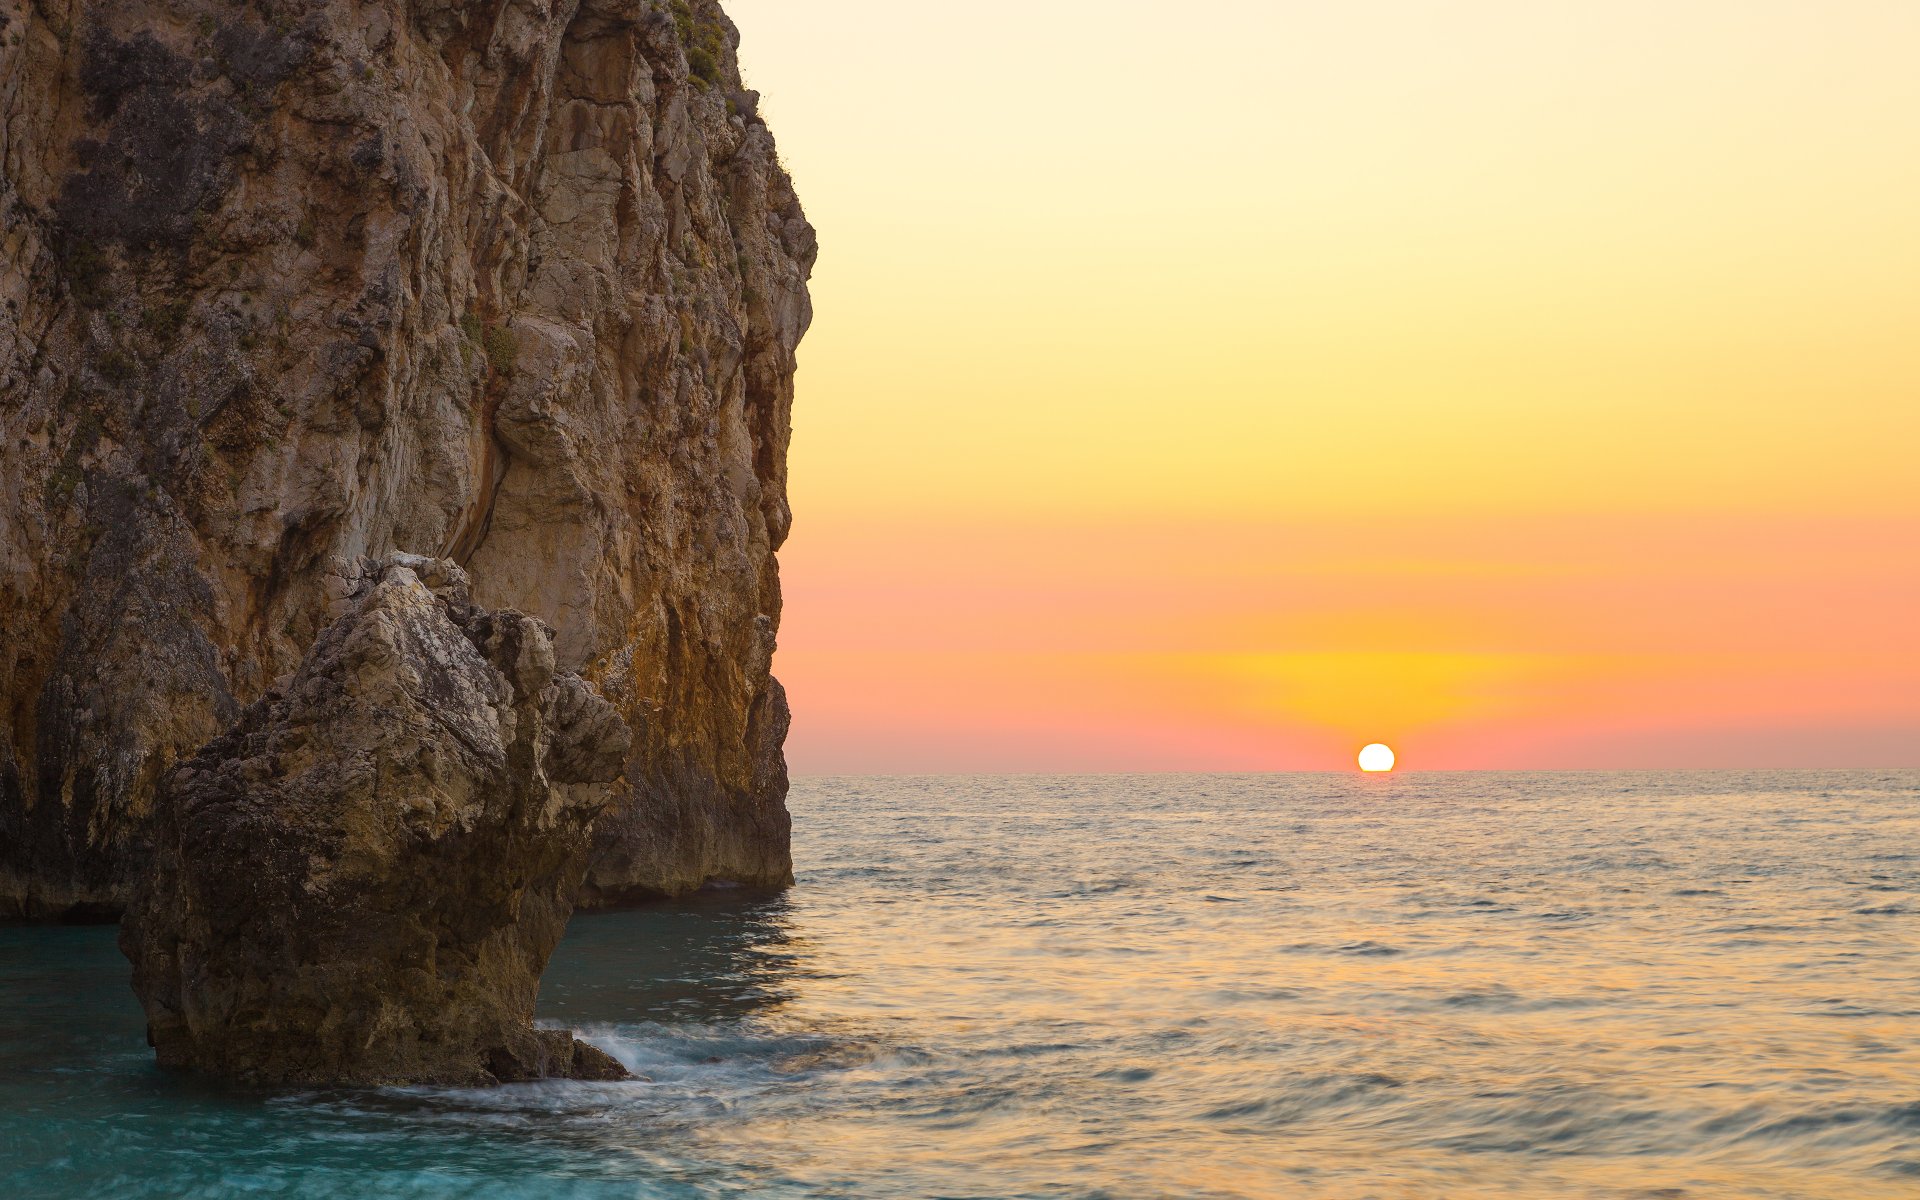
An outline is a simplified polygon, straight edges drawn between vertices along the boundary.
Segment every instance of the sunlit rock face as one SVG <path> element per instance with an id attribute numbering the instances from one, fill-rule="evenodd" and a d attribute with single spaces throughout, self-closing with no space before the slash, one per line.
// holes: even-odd
<path id="1" fill-rule="evenodd" d="M 557 664 L 596 684 L 635 732 L 622 791 L 601 827 L 584 894 L 594 902 L 687 890 L 716 879 L 776 887 L 790 878 L 782 741 L 787 708 L 769 669 L 781 604 L 774 555 L 790 527 L 785 475 L 795 347 L 811 318 L 806 286 L 816 243 L 734 62 L 734 29 L 712 1 L 269 0 L 240 6 L 206 0 L 0 0 L 0 753 L 0 916 L 111 916 L 144 873 L 146 829 L 159 779 L 295 667 L 327 622 L 348 563 L 397 550 L 453 559 L 472 573 L 478 603 L 530 613 L 554 628 Z"/>
<path id="2" fill-rule="evenodd" d="M 532 1022 L 540 972 L 565 929 L 590 833 L 629 750 L 629 733 L 613 708 L 579 677 L 556 671 L 550 630 L 530 616 L 475 607 L 466 575 L 450 561 L 399 556 L 367 564 L 350 583 L 345 614 L 322 634 L 295 675 L 244 711 L 235 726 L 161 780 L 150 862 L 128 905 L 121 936 L 159 1062 L 253 1084 L 479 1084 L 550 1076 L 622 1077 L 618 1064 L 563 1032 L 537 1031 Z"/>

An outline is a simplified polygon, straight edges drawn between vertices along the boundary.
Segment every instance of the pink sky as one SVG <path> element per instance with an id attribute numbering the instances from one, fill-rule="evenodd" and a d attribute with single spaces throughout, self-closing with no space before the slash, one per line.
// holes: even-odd
<path id="1" fill-rule="evenodd" d="M 1344 769 L 1362 743 L 1387 740 L 1410 769 L 1920 765 L 1920 553 L 1920 520 L 1618 516 L 1581 518 L 1379 518 L 1267 523 L 1150 521 L 936 526 L 844 521 L 798 534 L 786 558 L 787 615 L 778 665 L 797 710 L 790 757 L 799 773 L 1037 770 Z"/>

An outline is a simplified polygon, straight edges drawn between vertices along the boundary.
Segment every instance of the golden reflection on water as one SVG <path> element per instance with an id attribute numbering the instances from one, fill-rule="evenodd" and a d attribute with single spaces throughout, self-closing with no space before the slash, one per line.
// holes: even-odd
<path id="1" fill-rule="evenodd" d="M 1398 777 L 1389 793 L 1331 776 L 1040 781 L 812 781 L 795 795 L 804 883 L 781 907 L 780 988 L 752 1024 L 828 1033 L 830 1046 L 776 1063 L 788 1091 L 747 1102 L 752 1118 L 701 1127 L 702 1155 L 778 1166 L 778 1178 L 842 1179 L 848 1195 L 1377 1196 L 1914 1196 L 1920 1189 L 1920 790 L 1912 774 L 1863 780 L 1712 776 Z"/>

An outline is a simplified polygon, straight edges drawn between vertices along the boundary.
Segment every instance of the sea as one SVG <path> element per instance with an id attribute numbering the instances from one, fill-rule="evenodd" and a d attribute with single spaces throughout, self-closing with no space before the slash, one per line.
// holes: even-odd
<path id="1" fill-rule="evenodd" d="M 236 1091 L 156 1069 L 111 928 L 0 929 L 0 1197 L 914 1198 L 1834 1198 L 1920 1198 L 1920 772 L 1857 772 L 1119 776 L 805 779 L 794 787 L 796 887 L 775 898 L 717 890 L 680 903 L 576 917 L 543 982 L 541 1019 L 580 1030 L 644 1078 L 617 1084 L 546 1083 L 482 1090 Z"/>

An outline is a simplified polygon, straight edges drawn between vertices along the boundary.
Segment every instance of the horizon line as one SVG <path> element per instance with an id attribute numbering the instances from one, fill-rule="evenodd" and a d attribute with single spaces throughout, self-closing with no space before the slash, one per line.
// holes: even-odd
<path id="1" fill-rule="evenodd" d="M 845 779 L 1067 778 L 1107 778 L 1149 776 L 1207 776 L 1228 777 L 1306 775 L 1375 778 L 1415 775 L 1485 775 L 1710 774 L 1879 772 L 1920 773 L 1920 764 L 1899 766 L 1683 767 L 1450 768 L 1398 768 L 1385 772 L 1368 773 L 1355 768 L 1335 769 L 1296 768 L 1256 770 L 1204 769 L 1098 770 L 1021 770 L 825 772 L 790 773 L 791 782 Z"/>

